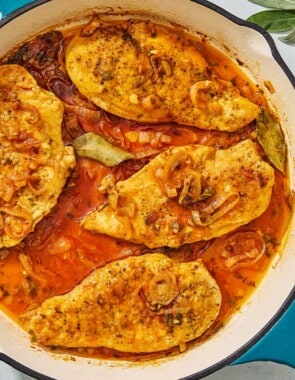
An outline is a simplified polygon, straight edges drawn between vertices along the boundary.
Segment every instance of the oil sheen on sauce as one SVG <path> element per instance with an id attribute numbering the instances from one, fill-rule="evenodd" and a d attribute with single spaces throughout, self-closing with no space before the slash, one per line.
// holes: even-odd
<path id="1" fill-rule="evenodd" d="M 36 307 L 44 300 L 55 295 L 67 293 L 96 268 L 102 267 L 110 261 L 144 253 L 149 251 L 147 247 L 123 241 L 104 235 L 91 233 L 80 227 L 80 222 L 85 215 L 95 209 L 103 200 L 97 189 L 103 177 L 112 172 L 117 180 L 125 179 L 140 169 L 148 160 L 148 153 L 153 150 L 162 151 L 172 145 L 201 144 L 218 147 L 229 147 L 245 138 L 256 139 L 255 125 L 250 125 L 236 133 L 203 130 L 169 123 L 158 125 L 147 125 L 128 121 L 103 112 L 99 121 L 90 121 L 82 116 L 76 117 L 70 107 L 65 107 L 63 130 L 64 143 L 68 144 L 82 131 L 93 131 L 112 139 L 124 149 L 134 153 L 142 152 L 142 156 L 132 162 L 124 162 L 113 168 L 107 168 L 97 162 L 82 158 L 77 160 L 77 164 L 53 211 L 37 225 L 34 232 L 29 235 L 16 247 L 4 249 L 0 252 L 0 308 L 16 321 L 21 313 L 28 308 Z M 291 213 L 291 195 L 288 184 L 288 178 L 275 169 L 276 179 L 270 204 L 262 216 L 237 230 L 242 234 L 246 234 L 250 231 L 259 231 L 266 243 L 266 253 L 254 264 L 230 271 L 224 266 L 221 255 L 222 237 L 209 242 L 203 241 L 173 249 L 161 248 L 156 251 L 165 253 L 176 260 L 192 260 L 201 257 L 205 264 L 220 286 L 223 298 L 221 313 L 214 325 L 199 341 L 201 341 L 221 327 L 232 314 L 237 311 L 257 286 L 267 270 L 287 229 Z M 51 58 L 48 64 L 22 59 L 21 63 L 32 73 L 40 84 L 47 88 L 50 79 L 54 76 L 64 81 L 63 74 L 56 68 L 63 65 L 65 47 L 71 36 L 80 30 L 76 28 L 58 34 L 49 31 L 40 44 L 38 37 L 25 49 L 28 57 L 35 48 L 43 49 Z M 262 91 L 250 82 L 237 64 L 215 49 L 205 40 L 196 40 L 197 46 L 215 72 L 224 79 L 233 81 L 239 88 L 242 94 L 259 105 L 266 105 Z M 86 356 L 103 357 L 123 357 L 137 360 L 151 357 L 151 355 L 132 356 L 101 348 L 88 350 L 66 351 Z M 67 100 L 77 95 L 72 85 L 65 81 L 66 91 L 61 90 L 60 97 Z M 50 64 L 52 69 L 46 71 Z"/>

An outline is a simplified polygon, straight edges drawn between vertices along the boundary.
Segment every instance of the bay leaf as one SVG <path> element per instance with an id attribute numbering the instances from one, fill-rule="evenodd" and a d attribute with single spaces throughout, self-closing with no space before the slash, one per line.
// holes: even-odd
<path id="1" fill-rule="evenodd" d="M 265 10 L 252 15 L 247 20 L 261 26 L 269 32 L 272 33 L 276 33 L 289 31 L 295 27 L 295 10 Z"/>
<path id="2" fill-rule="evenodd" d="M 119 148 L 114 146 L 107 141 L 102 137 L 92 132 L 88 132 L 76 138 L 73 142 L 73 146 L 77 155 L 81 157 L 92 159 L 97 161 L 101 163 L 106 166 L 114 166 L 126 160 L 130 159 L 134 157 L 133 155 Z"/>
<path id="3" fill-rule="evenodd" d="M 273 165 L 279 170 L 283 173 L 285 172 L 286 162 L 286 156 L 287 152 L 284 137 L 279 123 L 275 119 L 267 110 L 263 109 L 261 113 L 257 119 L 257 128 L 258 140 L 265 152 L 268 158 Z"/>
<path id="4" fill-rule="evenodd" d="M 295 0 L 248 0 L 251 2 L 262 6 L 268 8 L 272 8 L 290 10 L 295 10 Z"/>

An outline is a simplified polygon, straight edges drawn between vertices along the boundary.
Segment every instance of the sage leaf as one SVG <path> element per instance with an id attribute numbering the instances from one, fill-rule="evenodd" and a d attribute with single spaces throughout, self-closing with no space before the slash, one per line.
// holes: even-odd
<path id="1" fill-rule="evenodd" d="M 98 161 L 106 166 L 113 166 L 117 165 L 123 161 L 130 159 L 134 157 L 133 155 L 119 148 L 114 146 L 107 141 L 102 137 L 92 132 L 88 132 L 76 138 L 73 142 L 73 146 L 77 155 L 81 157 L 92 159 Z"/>
<path id="2" fill-rule="evenodd" d="M 289 44 L 295 44 L 295 27 L 290 33 L 285 36 L 278 37 L 281 41 L 286 43 Z"/>
<path id="3" fill-rule="evenodd" d="M 268 8 L 272 8 L 290 10 L 295 10 L 295 0 L 248 0 L 251 2 L 262 6 Z"/>
<path id="4" fill-rule="evenodd" d="M 283 134 L 281 128 L 279 124 L 269 112 L 263 109 L 261 113 L 257 119 L 257 137 L 259 142 L 263 148 L 268 158 L 273 165 L 279 170 L 283 173 L 285 172 L 286 160 L 286 146 Z"/>
<path id="5" fill-rule="evenodd" d="M 247 20 L 254 23 L 259 25 L 264 28 L 269 32 L 276 33 L 288 31 L 295 27 L 295 10 L 286 11 L 288 10 L 265 10 L 267 11 L 262 11 L 250 16 Z"/>

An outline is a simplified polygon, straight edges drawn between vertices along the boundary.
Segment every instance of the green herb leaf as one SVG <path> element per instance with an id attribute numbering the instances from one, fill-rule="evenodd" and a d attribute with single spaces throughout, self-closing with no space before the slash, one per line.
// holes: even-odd
<path id="1" fill-rule="evenodd" d="M 276 33 L 279 32 L 283 32 L 288 31 L 295 27 L 295 11 L 289 10 L 291 11 L 281 10 L 267 10 L 255 14 L 249 17 L 247 20 L 254 23 L 259 25 L 266 29 L 267 31 Z"/>
<path id="2" fill-rule="evenodd" d="M 248 0 L 251 2 L 262 6 L 268 8 L 272 8 L 290 10 L 295 10 L 295 0 Z"/>
<path id="3" fill-rule="evenodd" d="M 81 157 L 89 158 L 100 162 L 106 166 L 113 166 L 117 165 L 123 161 L 130 159 L 134 157 L 133 155 L 119 148 L 114 146 L 100 136 L 92 132 L 81 135 L 73 141 L 73 146 L 77 155 Z"/>
<path id="4" fill-rule="evenodd" d="M 281 41 L 286 43 L 289 44 L 295 44 L 295 27 L 288 35 L 284 36 L 278 37 Z"/>
<path id="5" fill-rule="evenodd" d="M 274 166 L 283 173 L 285 172 L 286 160 L 286 146 L 281 128 L 279 124 L 273 117 L 269 112 L 263 109 L 261 113 L 257 119 L 257 128 L 258 140 L 265 152 L 267 156 Z"/>

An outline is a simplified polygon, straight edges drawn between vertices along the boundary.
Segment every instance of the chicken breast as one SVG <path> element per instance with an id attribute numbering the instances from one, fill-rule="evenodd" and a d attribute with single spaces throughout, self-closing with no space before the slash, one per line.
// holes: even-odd
<path id="1" fill-rule="evenodd" d="M 206 129 L 229 131 L 236 131 L 243 127 L 256 118 L 260 111 L 259 107 L 247 99 L 241 96 L 237 88 L 230 82 L 222 80 L 212 73 L 207 63 L 198 50 L 190 37 L 178 29 L 156 24 L 149 21 L 137 20 L 106 22 L 96 19 L 69 43 L 66 53 L 66 66 L 68 74 L 81 93 L 103 109 L 121 117 L 143 122 L 174 122 Z"/>
<path id="2" fill-rule="evenodd" d="M 168 349 L 175 346 L 181 345 L 199 336 L 210 327 L 219 314 L 221 302 L 221 294 L 218 286 L 200 260 L 184 263 L 177 263 L 163 255 L 150 253 L 142 256 L 128 258 L 108 264 L 104 267 L 95 271 L 68 294 L 53 297 L 45 301 L 41 306 L 34 310 L 26 312 L 21 318 L 21 322 L 27 331 L 31 332 L 38 343 L 48 346 L 81 347 L 106 347 L 125 352 L 139 353 L 144 352 L 154 352 Z"/>
<path id="3" fill-rule="evenodd" d="M 61 125 L 63 114 L 63 103 L 52 94 L 40 88 L 30 74 L 23 67 L 16 65 L 1 65 L 0 70 L 0 203 L 0 248 L 17 245 L 54 206 L 70 172 L 76 162 L 72 147 L 64 147 L 61 135 Z"/>
<path id="4" fill-rule="evenodd" d="M 148 246 L 152 248 L 163 246 L 176 247 L 201 240 L 208 240 L 225 234 L 248 222 L 262 214 L 269 204 L 274 180 L 274 170 L 269 164 L 263 161 L 257 152 L 254 143 L 250 140 L 246 140 L 226 150 L 217 150 L 213 148 L 200 145 L 193 145 L 177 147 L 172 147 L 158 155 L 139 171 L 126 180 L 119 182 L 115 184 L 111 176 L 105 177 L 99 189 L 103 193 L 108 197 L 106 203 L 85 217 L 81 224 L 87 229 Z"/>

